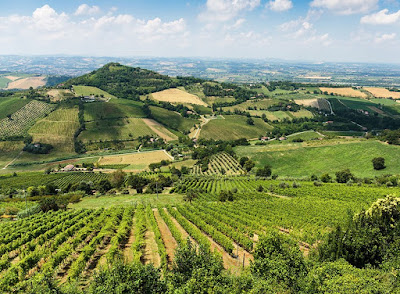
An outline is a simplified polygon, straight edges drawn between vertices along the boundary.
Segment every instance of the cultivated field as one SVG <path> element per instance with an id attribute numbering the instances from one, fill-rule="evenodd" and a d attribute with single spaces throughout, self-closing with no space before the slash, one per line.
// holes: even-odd
<path id="1" fill-rule="evenodd" d="M 298 99 L 294 100 L 296 104 L 301 105 L 307 107 L 311 107 L 318 108 L 318 99 L 316 98 L 314 99 Z"/>
<path id="2" fill-rule="evenodd" d="M 247 156 L 256 161 L 258 166 L 263 166 L 265 163 L 271 165 L 273 172 L 281 176 L 305 177 L 313 174 L 320 175 L 327 173 L 333 174 L 345 168 L 349 168 L 356 176 L 363 177 L 372 177 L 377 175 L 390 174 L 397 174 L 400 168 L 400 160 L 397 155 L 400 150 L 400 146 L 388 145 L 378 141 L 364 141 L 357 139 L 351 139 L 343 140 L 337 139 L 333 140 L 313 141 L 301 143 L 289 143 L 273 144 L 262 146 L 236 147 L 235 150 L 239 156 Z M 374 170 L 371 161 L 375 157 L 384 156 L 386 163 L 386 169 L 379 171 Z"/>
<path id="3" fill-rule="evenodd" d="M 331 93 L 342 96 L 352 97 L 363 98 L 367 98 L 368 96 L 367 94 L 349 87 L 343 88 L 334 88 L 320 87 L 319 89 L 323 92 L 328 92 L 328 94 L 332 94 Z"/>
<path id="4" fill-rule="evenodd" d="M 183 104 L 185 103 L 192 104 L 196 104 L 206 106 L 208 105 L 198 97 L 192 94 L 186 92 L 182 90 L 178 89 L 174 88 L 176 89 L 169 89 L 158 92 L 153 93 L 151 94 L 153 98 L 154 99 L 158 101 L 163 101 L 173 103 L 179 103 Z"/>
<path id="5" fill-rule="evenodd" d="M 51 100 L 57 102 L 55 101 L 60 101 L 74 97 L 73 93 L 70 90 L 66 89 L 52 89 L 48 91 L 47 90 L 46 95 L 50 96 Z"/>
<path id="6" fill-rule="evenodd" d="M 272 127 L 259 118 L 253 118 L 254 122 L 254 125 L 247 124 L 247 117 L 235 115 L 224 115 L 223 118 L 210 120 L 207 124 L 203 126 L 200 134 L 200 138 L 206 139 L 225 140 L 232 140 L 242 138 L 252 139 L 253 138 L 257 138 L 260 136 L 265 136 L 266 132 L 272 129 Z"/>
<path id="7" fill-rule="evenodd" d="M 162 125 L 155 121 L 151 119 L 142 119 L 145 124 L 160 137 L 166 141 L 172 141 L 178 139 L 178 137 L 167 129 Z"/>
<path id="8" fill-rule="evenodd" d="M 15 80 L 9 83 L 8 84 L 7 89 L 29 89 L 30 87 L 35 88 L 41 87 L 46 85 L 46 77 L 44 76 L 40 76 L 38 77 L 29 77 Z"/>
<path id="9" fill-rule="evenodd" d="M 98 102 L 86 103 L 84 106 L 84 121 L 92 121 L 108 119 L 127 118 L 145 117 L 145 116 L 141 108 L 143 104 L 136 101 L 132 101 L 124 99 L 114 99 L 107 103 L 103 102 Z"/>
<path id="10" fill-rule="evenodd" d="M 33 125 L 36 120 L 43 117 L 48 114 L 54 109 L 54 105 L 52 105 L 34 100 L 27 104 L 11 115 L 11 118 L 5 118 L 0 121 L 0 138 L 5 138 L 25 135 L 27 130 Z"/>
<path id="11" fill-rule="evenodd" d="M 86 86 L 73 86 L 73 90 L 76 96 L 86 96 L 95 95 L 102 96 L 106 98 L 116 98 L 116 97 L 96 87 Z"/>
<path id="12" fill-rule="evenodd" d="M 78 115 L 78 108 L 79 107 L 75 106 L 70 108 L 62 107 L 56 110 L 50 114 L 46 117 L 36 122 L 34 126 L 30 128 L 28 132 L 32 137 L 34 142 L 46 143 L 54 146 L 57 150 L 61 150 L 65 152 L 74 152 L 74 147 L 73 136 L 79 126 Z"/>
<path id="13" fill-rule="evenodd" d="M 179 113 L 172 111 L 159 107 L 150 106 L 151 113 L 153 118 L 158 122 L 164 125 L 169 128 L 183 132 L 183 133 L 188 132 L 193 128 L 195 124 L 200 124 L 200 120 L 182 117 Z"/>
<path id="14" fill-rule="evenodd" d="M 86 129 L 79 135 L 79 139 L 85 142 L 93 141 L 92 142 L 119 140 L 132 140 L 141 136 L 156 136 L 156 134 L 142 119 L 136 118 L 125 118 L 123 119 L 107 119 L 88 122 L 86 124 Z"/>
<path id="15" fill-rule="evenodd" d="M 128 164 L 130 165 L 123 170 L 143 170 L 147 168 L 150 163 L 154 163 L 159 162 L 162 160 L 166 160 L 171 161 L 172 157 L 162 150 L 157 151 L 141 152 L 123 155 L 113 155 L 101 157 L 98 161 L 99 165 L 118 165 Z"/>
<path id="16" fill-rule="evenodd" d="M 212 156 L 208 165 L 208 170 L 204 172 L 201 170 L 201 166 L 195 165 L 192 170 L 192 174 L 197 175 L 241 175 L 245 173 L 245 172 L 240 165 L 238 161 L 227 153 L 223 152 Z"/>
<path id="17" fill-rule="evenodd" d="M 364 87 L 364 89 L 371 93 L 374 97 L 381 98 L 387 98 L 400 99 L 400 92 L 396 92 L 390 91 L 389 90 L 385 88 L 371 87 Z"/>

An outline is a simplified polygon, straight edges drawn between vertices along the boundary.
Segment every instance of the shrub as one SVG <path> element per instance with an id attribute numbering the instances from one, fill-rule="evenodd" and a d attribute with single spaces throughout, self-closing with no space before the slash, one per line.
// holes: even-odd
<path id="1" fill-rule="evenodd" d="M 323 174 L 321 177 L 321 181 L 325 183 L 327 183 L 331 182 L 332 179 L 331 176 L 327 173 Z"/>
<path id="2" fill-rule="evenodd" d="M 376 170 L 381 170 L 386 168 L 385 163 L 385 159 L 382 157 L 377 157 L 372 159 L 373 167 Z"/>
<path id="3" fill-rule="evenodd" d="M 336 181 L 339 183 L 346 183 L 350 180 L 355 180 L 355 178 L 352 173 L 351 173 L 349 169 L 347 169 L 337 172 L 336 173 Z"/>

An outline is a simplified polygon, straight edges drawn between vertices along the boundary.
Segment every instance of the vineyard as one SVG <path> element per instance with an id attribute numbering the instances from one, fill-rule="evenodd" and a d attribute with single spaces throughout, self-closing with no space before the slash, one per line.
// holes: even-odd
<path id="1" fill-rule="evenodd" d="M 192 170 L 192 174 L 197 175 L 241 175 L 245 173 L 245 172 L 242 168 L 237 160 L 228 154 L 224 152 L 211 156 L 207 171 L 202 171 L 200 165 L 195 165 Z"/>
<path id="2" fill-rule="evenodd" d="M 11 115 L 11 117 L 0 120 L 0 139 L 4 140 L 5 139 L 11 137 L 24 136 L 29 128 L 33 125 L 35 121 L 45 116 L 54 110 L 55 106 L 39 101 L 33 100 Z"/>

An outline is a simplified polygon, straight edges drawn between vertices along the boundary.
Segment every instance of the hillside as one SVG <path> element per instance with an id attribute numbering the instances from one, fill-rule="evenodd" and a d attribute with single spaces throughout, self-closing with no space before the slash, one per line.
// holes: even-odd
<path id="1" fill-rule="evenodd" d="M 139 68 L 128 67 L 117 63 L 109 63 L 101 68 L 92 72 L 76 78 L 71 79 L 64 83 L 64 87 L 70 87 L 75 85 L 79 85 L 96 87 L 119 98 L 133 99 L 138 100 L 140 95 L 142 95 L 170 88 L 178 84 L 173 79 L 167 76 L 159 74 L 153 71 Z"/>

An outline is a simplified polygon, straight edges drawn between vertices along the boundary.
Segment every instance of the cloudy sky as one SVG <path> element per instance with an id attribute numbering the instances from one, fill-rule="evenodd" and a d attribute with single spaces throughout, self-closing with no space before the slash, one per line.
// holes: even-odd
<path id="1" fill-rule="evenodd" d="M 12 1 L 0 1 L 0 54 L 36 55 L 41 54 L 61 54 L 95 56 L 151 56 L 178 57 L 279 58 L 291 60 L 377 62 L 400 63 L 400 3 L 396 0 L 190 0 L 157 0 L 128 0 L 100 1 L 14 0 Z"/>

